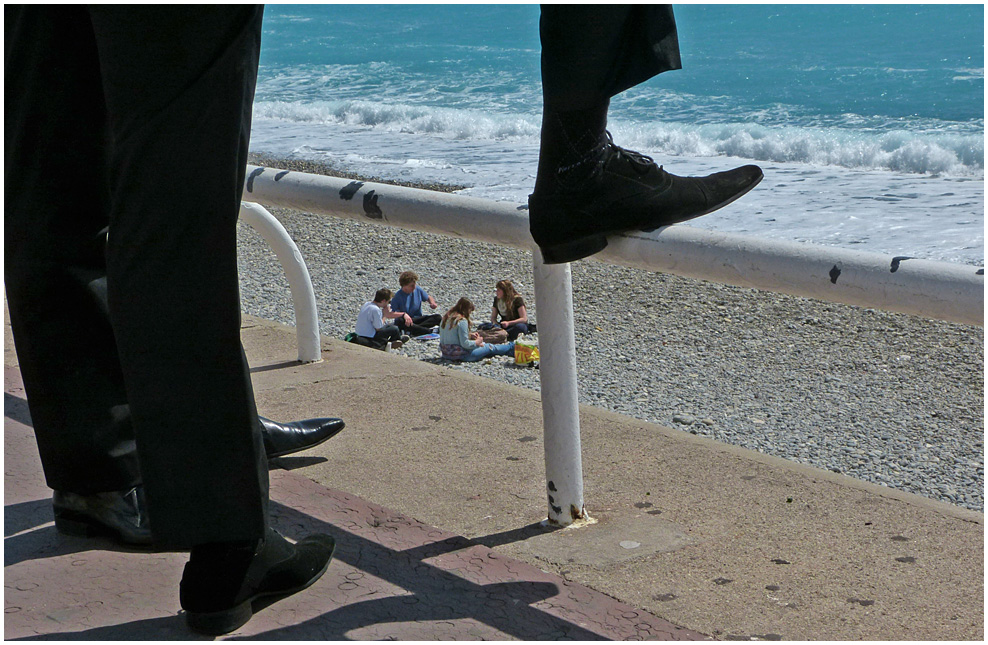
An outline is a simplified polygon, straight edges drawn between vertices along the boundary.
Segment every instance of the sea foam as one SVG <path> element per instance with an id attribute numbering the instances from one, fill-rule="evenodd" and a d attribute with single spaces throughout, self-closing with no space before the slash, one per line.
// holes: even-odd
<path id="1" fill-rule="evenodd" d="M 940 132 L 920 133 L 897 130 L 874 132 L 822 126 L 767 126 L 756 123 L 693 124 L 661 122 L 641 124 L 613 120 L 610 127 L 619 145 L 679 156 L 728 156 L 763 161 L 798 163 L 868 170 L 887 170 L 895 172 L 979 178 L 984 177 L 984 137 L 978 134 Z M 346 125 L 407 134 L 421 134 L 462 141 L 475 140 L 481 142 L 518 140 L 527 143 L 537 143 L 540 131 L 540 116 L 531 114 L 500 114 L 476 110 L 354 100 L 302 102 L 270 101 L 255 104 L 254 117 L 297 124 Z"/>

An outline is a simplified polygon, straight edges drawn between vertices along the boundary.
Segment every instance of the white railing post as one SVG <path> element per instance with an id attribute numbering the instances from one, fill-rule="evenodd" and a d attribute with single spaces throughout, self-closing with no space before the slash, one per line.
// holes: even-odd
<path id="1" fill-rule="evenodd" d="M 570 264 L 545 265 L 538 250 L 533 252 L 534 289 L 538 314 L 541 396 L 543 415 L 546 480 L 548 500 L 548 523 L 565 526 L 585 517 L 583 490 L 582 461 L 571 275 Z"/>
<path id="2" fill-rule="evenodd" d="M 285 272 L 290 288 L 295 313 L 299 362 L 308 363 L 321 361 L 321 340 L 319 332 L 317 306 L 309 272 L 298 248 L 281 223 L 263 207 L 256 203 L 241 202 L 240 217 L 262 236 L 275 253 Z"/>

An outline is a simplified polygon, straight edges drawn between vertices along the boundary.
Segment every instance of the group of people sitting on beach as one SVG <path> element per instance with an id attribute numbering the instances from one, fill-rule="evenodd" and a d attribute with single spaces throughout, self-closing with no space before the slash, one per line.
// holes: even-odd
<path id="1" fill-rule="evenodd" d="M 397 293 L 385 288 L 379 289 L 372 300 L 363 304 L 358 315 L 355 334 L 348 336 L 352 342 L 382 350 L 399 348 L 411 338 L 438 334 L 441 357 L 448 360 L 474 362 L 492 356 L 514 354 L 516 337 L 535 331 L 534 324 L 530 324 L 525 301 L 516 291 L 510 280 L 497 281 L 489 323 L 480 324 L 477 331 L 472 331 L 471 315 L 477 307 L 467 298 L 462 297 L 444 314 L 423 314 L 422 307 L 425 302 L 433 309 L 439 308 L 437 301 L 418 284 L 418 275 L 411 271 L 405 271 L 399 275 L 399 289 Z"/>

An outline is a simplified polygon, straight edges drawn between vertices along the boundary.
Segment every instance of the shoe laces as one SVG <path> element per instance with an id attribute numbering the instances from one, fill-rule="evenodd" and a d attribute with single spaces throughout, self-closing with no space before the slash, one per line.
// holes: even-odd
<path id="1" fill-rule="evenodd" d="M 652 158 L 641 153 L 623 148 L 614 144 L 612 135 L 609 131 L 605 131 L 613 156 L 617 158 L 624 158 L 628 160 L 633 168 L 641 175 L 647 174 L 656 164 Z"/>

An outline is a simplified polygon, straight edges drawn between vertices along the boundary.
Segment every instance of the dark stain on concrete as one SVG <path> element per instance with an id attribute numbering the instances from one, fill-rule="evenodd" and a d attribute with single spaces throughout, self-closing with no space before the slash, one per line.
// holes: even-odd
<path id="1" fill-rule="evenodd" d="M 249 193 L 253 193 L 253 184 L 254 178 L 262 174 L 267 168 L 258 168 L 251 172 L 247 178 L 246 184 L 246 188 Z"/>
<path id="2" fill-rule="evenodd" d="M 341 199 L 349 201 L 353 198 L 358 191 L 364 184 L 363 182 L 353 181 L 340 190 L 339 194 Z"/>
<path id="3" fill-rule="evenodd" d="M 834 265 L 829 273 L 830 279 L 832 284 L 836 284 L 838 279 L 841 274 L 841 270 L 838 265 Z"/>
<path id="4" fill-rule="evenodd" d="M 906 260 L 914 258 L 907 256 L 897 256 L 892 258 L 890 269 L 890 273 L 895 273 L 899 268 L 900 262 Z"/>
<path id="5" fill-rule="evenodd" d="M 372 219 L 384 219 L 383 212 L 378 205 L 378 199 L 379 195 L 375 194 L 375 191 L 372 190 L 364 195 L 363 202 L 363 207 L 366 215 Z"/>
<path id="6" fill-rule="evenodd" d="M 855 598 L 847 598 L 847 602 L 851 604 L 858 604 L 865 607 L 874 605 L 876 601 L 872 600 L 868 600 Z"/>

